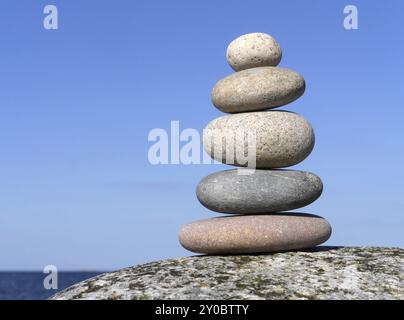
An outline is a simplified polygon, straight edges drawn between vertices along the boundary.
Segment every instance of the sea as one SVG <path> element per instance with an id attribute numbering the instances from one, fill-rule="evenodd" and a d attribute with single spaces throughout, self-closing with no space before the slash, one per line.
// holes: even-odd
<path id="1" fill-rule="evenodd" d="M 41 272 L 10 272 L 0 272 L 0 300 L 44 300 L 55 294 L 55 293 L 79 282 L 96 276 L 104 272 L 99 271 L 95 272 L 58 272 L 57 289 L 45 289 L 44 284 L 44 280 L 47 275 Z"/>

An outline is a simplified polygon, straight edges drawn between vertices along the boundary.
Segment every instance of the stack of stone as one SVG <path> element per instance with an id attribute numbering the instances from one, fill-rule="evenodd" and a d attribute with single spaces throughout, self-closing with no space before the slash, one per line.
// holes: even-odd
<path id="1" fill-rule="evenodd" d="M 212 92 L 212 102 L 220 110 L 231 114 L 220 117 L 209 123 L 203 133 L 204 150 L 215 160 L 240 167 L 249 165 L 240 161 L 233 154 L 230 160 L 228 149 L 235 137 L 245 137 L 245 133 L 254 132 L 255 140 L 255 165 L 257 169 L 246 173 L 236 169 L 214 173 L 204 178 L 197 187 L 197 198 L 204 206 L 213 211 L 237 215 L 207 219 L 194 222 L 182 227 L 179 237 L 181 244 L 190 251 L 208 254 L 257 253 L 303 249 L 316 246 L 326 241 L 331 236 L 331 227 L 326 220 L 318 216 L 308 214 L 284 212 L 305 206 L 316 200 L 321 194 L 323 186 L 320 178 L 309 172 L 279 169 L 297 164 L 306 158 L 311 152 L 314 146 L 315 139 L 312 127 L 302 116 L 292 112 L 267 110 L 285 105 L 299 98 L 305 90 L 305 81 L 299 74 L 289 69 L 277 67 L 282 55 L 280 47 L 272 36 L 262 33 L 254 33 L 244 35 L 234 40 L 227 49 L 227 61 L 236 72 L 218 82 Z M 244 156 L 250 150 L 245 140 L 236 144 Z M 226 148 L 217 145 L 225 140 Z"/>

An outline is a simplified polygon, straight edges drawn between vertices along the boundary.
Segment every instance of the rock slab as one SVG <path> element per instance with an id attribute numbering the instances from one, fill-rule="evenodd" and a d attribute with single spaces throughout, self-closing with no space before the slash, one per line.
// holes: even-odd
<path id="1" fill-rule="evenodd" d="M 98 276 L 75 285 L 54 295 L 51 299 L 129 299 L 179 299 L 183 300 L 200 299 L 277 299 L 387 299 L 404 300 L 404 249 L 394 248 L 368 247 L 320 247 L 315 250 L 296 252 L 279 253 L 270 255 L 218 256 L 199 256 L 158 261 L 128 268 Z"/>
<path id="2" fill-rule="evenodd" d="M 253 173 L 246 175 L 241 175 L 238 170 L 228 170 L 214 173 L 206 177 L 198 184 L 196 193 L 198 199 L 203 206 L 215 212 L 242 214 L 265 213 L 291 210 L 303 207 L 313 202 L 321 195 L 323 187 L 321 179 L 313 173 L 294 170 L 261 170 L 257 169 Z"/>

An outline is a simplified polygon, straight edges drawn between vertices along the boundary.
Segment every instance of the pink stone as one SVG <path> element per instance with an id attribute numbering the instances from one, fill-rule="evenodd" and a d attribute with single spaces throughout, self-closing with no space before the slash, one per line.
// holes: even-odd
<path id="1" fill-rule="evenodd" d="M 314 215 L 295 213 L 284 213 L 286 214 L 243 215 L 227 217 L 220 217 L 196 221 L 182 227 L 179 234 L 179 239 L 182 246 L 187 249 L 196 253 L 213 254 L 258 253 L 284 251 L 309 248 L 316 246 L 326 241 L 331 236 L 331 226 L 324 218 Z"/>

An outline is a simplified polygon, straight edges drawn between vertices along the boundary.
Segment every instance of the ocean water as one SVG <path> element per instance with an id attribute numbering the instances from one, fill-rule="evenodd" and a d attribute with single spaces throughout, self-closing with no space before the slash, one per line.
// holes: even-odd
<path id="1" fill-rule="evenodd" d="M 66 288 L 76 283 L 103 273 L 104 272 L 58 272 L 58 290 L 46 290 L 43 284 L 44 278 L 48 275 L 40 272 L 0 272 L 0 300 L 41 300 L 46 299 L 57 292 Z"/>

